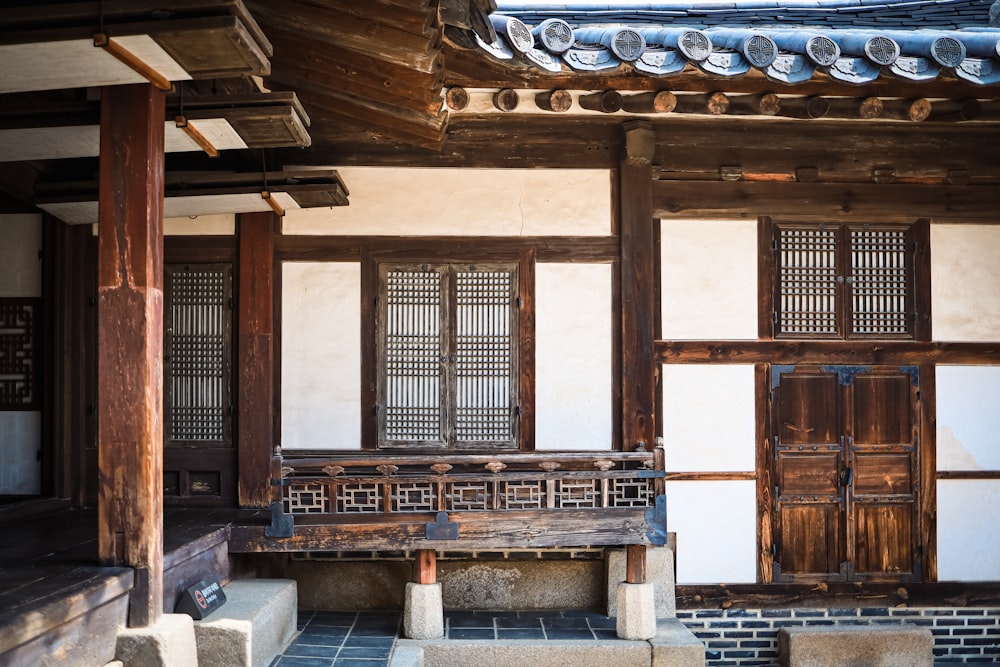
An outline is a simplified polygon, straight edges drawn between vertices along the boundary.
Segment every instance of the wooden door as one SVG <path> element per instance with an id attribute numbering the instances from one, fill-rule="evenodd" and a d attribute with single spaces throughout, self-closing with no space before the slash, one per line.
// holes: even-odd
<path id="1" fill-rule="evenodd" d="M 916 520 L 917 431 L 916 427 L 917 369 L 822 366 L 797 367 L 773 366 L 770 414 L 774 451 L 772 476 L 775 486 L 773 553 L 775 581 L 848 581 L 870 579 L 911 580 L 919 577 Z"/>

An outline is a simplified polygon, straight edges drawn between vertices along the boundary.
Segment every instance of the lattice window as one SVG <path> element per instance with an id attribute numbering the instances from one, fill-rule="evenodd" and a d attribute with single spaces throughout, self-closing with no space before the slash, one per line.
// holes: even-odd
<path id="1" fill-rule="evenodd" d="M 809 338 L 913 338 L 915 323 L 915 245 L 912 227 L 894 226 L 816 226 L 791 225 L 775 227 L 773 242 L 775 253 L 775 335 L 779 337 Z"/>
<path id="2" fill-rule="evenodd" d="M 33 410 L 38 408 L 40 401 L 38 381 L 39 357 L 40 351 L 38 341 L 41 299 L 28 298 L 2 298 L 0 302 L 0 410 Z"/>
<path id="3" fill-rule="evenodd" d="M 168 445 L 227 445 L 231 443 L 231 306 L 230 301 L 232 278 L 231 266 L 227 264 L 167 265 L 165 269 L 164 345 L 165 415 L 165 437 Z"/>
<path id="4" fill-rule="evenodd" d="M 517 445 L 517 280 L 516 265 L 394 265 L 382 264 L 380 268 L 378 339 L 379 447 L 511 448 Z"/>

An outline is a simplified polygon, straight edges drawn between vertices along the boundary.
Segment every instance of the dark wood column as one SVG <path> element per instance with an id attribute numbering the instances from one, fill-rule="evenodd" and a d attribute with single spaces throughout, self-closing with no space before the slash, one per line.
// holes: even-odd
<path id="1" fill-rule="evenodd" d="M 147 84 L 103 88 L 102 94 L 100 142 L 98 272 L 98 463 L 99 557 L 102 564 L 134 567 L 135 581 L 129 608 L 129 626 L 140 627 L 157 622 L 162 611 L 162 410 L 164 138 L 165 92 Z"/>
<path id="2" fill-rule="evenodd" d="M 271 500 L 271 474 L 273 423 L 273 379 L 274 357 L 273 344 L 274 322 L 273 306 L 274 288 L 274 234 L 276 218 L 272 212 L 238 215 L 239 247 L 238 363 L 238 425 L 237 429 L 239 478 L 238 487 L 239 502 L 242 507 L 265 508 Z"/>
<path id="3" fill-rule="evenodd" d="M 655 402 L 655 375 L 653 351 L 655 278 L 654 237 L 652 209 L 652 161 L 655 144 L 655 136 L 650 122 L 636 121 L 624 125 L 625 150 L 620 166 L 620 201 L 622 348 L 622 445 L 625 450 L 633 450 L 640 444 L 649 450 L 653 450 L 655 438 L 654 408 Z"/>

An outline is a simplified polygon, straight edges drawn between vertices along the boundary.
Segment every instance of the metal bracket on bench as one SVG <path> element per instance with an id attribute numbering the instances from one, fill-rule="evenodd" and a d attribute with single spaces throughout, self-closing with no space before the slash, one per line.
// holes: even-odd
<path id="1" fill-rule="evenodd" d="M 646 536 L 650 543 L 656 545 L 665 545 L 667 542 L 667 528 L 666 499 L 666 495 L 660 495 L 656 497 L 654 506 L 648 508 L 645 512 L 645 521 L 647 525 Z"/>
<path id="2" fill-rule="evenodd" d="M 447 512 L 437 512 L 435 521 L 426 524 L 426 539 L 431 540 L 457 540 L 459 537 L 459 523 L 449 521 Z"/>
<path id="3" fill-rule="evenodd" d="M 288 538 L 294 535 L 294 515 L 284 513 L 283 504 L 281 501 L 275 501 L 270 504 L 271 516 L 271 525 L 265 528 L 265 536 L 271 538 Z"/>

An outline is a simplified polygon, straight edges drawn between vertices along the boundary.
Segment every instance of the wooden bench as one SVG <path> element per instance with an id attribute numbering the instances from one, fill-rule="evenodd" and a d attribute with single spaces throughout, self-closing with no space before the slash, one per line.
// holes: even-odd
<path id="1" fill-rule="evenodd" d="M 933 667 L 933 639 L 930 630 L 912 625 L 896 625 L 852 625 L 789 627 L 781 628 L 778 634 L 780 663 L 782 667 L 841 667 L 854 665 L 868 667 Z"/>

